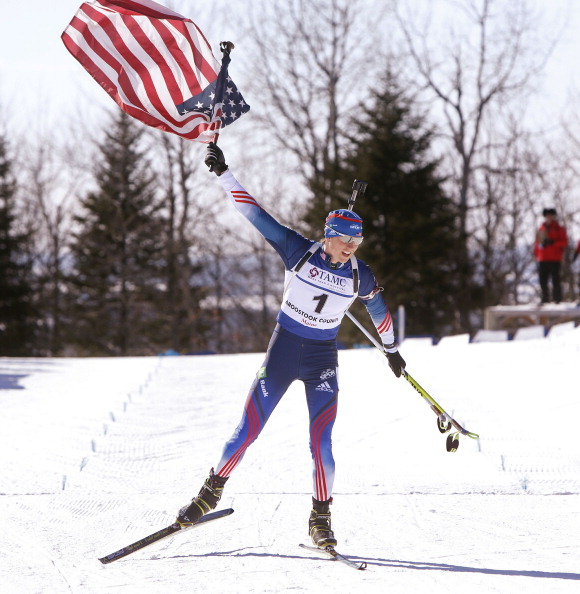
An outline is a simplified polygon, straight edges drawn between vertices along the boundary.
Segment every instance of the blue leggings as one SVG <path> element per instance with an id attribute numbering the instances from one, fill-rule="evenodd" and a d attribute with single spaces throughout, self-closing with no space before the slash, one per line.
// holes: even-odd
<path id="1" fill-rule="evenodd" d="M 220 476 L 228 478 L 244 455 L 248 447 L 256 440 L 276 406 L 293 381 L 298 379 L 304 382 L 310 421 L 310 448 L 313 460 L 313 494 L 316 499 L 325 501 L 331 498 L 335 471 L 331 435 L 337 411 L 338 384 L 337 375 L 337 349 L 335 341 L 321 341 L 305 339 L 285 330 L 278 325 L 270 341 L 265 360 L 254 381 L 247 399 L 241 421 L 231 438 L 226 444 L 216 472 Z"/>

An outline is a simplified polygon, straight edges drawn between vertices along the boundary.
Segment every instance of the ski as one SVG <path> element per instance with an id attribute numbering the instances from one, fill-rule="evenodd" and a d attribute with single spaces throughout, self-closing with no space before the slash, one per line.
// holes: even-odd
<path id="1" fill-rule="evenodd" d="M 299 546 L 304 549 L 313 552 L 321 552 L 327 555 L 333 559 L 346 565 L 354 569 L 360 570 L 364 570 L 368 567 L 366 562 L 356 562 L 349 558 L 343 555 L 334 549 L 334 547 L 330 546 L 323 548 L 301 544 Z"/>
<path id="2" fill-rule="evenodd" d="M 159 541 L 178 532 L 187 530 L 232 514 L 234 510 L 230 508 L 210 513 L 203 516 L 196 523 L 189 527 L 184 528 L 177 521 L 170 525 L 133 543 L 99 559 L 101 563 L 106 564 L 110 563 L 126 556 L 134 552 L 142 549 L 151 544 Z"/>

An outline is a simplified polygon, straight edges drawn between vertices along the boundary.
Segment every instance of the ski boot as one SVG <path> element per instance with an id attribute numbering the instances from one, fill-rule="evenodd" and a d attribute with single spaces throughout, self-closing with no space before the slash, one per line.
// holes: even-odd
<path id="1" fill-rule="evenodd" d="M 212 467 L 209 477 L 204 483 L 197 497 L 194 497 L 191 502 L 179 510 L 176 520 L 183 528 L 189 527 L 196 523 L 200 518 L 208 512 L 214 509 L 221 498 L 225 483 L 229 477 L 224 478 L 215 474 Z"/>
<path id="2" fill-rule="evenodd" d="M 329 546 L 334 547 L 338 543 L 331 528 L 331 514 L 328 508 L 332 502 L 332 498 L 326 501 L 319 501 L 313 498 L 313 508 L 310 515 L 309 522 L 309 531 L 312 542 L 315 546 L 323 549 Z"/>

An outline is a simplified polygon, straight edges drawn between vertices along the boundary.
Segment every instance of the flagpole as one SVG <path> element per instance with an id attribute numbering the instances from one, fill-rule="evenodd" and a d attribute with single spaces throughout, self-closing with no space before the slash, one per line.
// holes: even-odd
<path id="1" fill-rule="evenodd" d="M 223 55 L 222 62 L 222 66 L 225 59 L 228 59 L 228 64 L 229 62 L 230 54 L 232 50 L 233 50 L 235 46 L 233 42 L 229 41 L 220 42 L 220 49 Z M 219 132 L 216 132 L 214 140 L 214 143 L 217 144 L 219 137 Z"/>

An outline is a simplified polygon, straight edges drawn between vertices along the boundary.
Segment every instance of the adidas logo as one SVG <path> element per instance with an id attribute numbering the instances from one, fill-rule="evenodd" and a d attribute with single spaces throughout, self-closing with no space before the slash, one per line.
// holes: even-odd
<path id="1" fill-rule="evenodd" d="M 318 391 L 322 391 L 333 392 L 333 390 L 329 383 L 325 381 L 315 388 L 317 392 Z"/>

